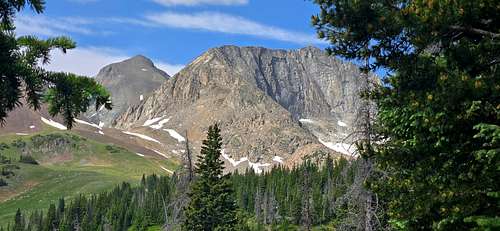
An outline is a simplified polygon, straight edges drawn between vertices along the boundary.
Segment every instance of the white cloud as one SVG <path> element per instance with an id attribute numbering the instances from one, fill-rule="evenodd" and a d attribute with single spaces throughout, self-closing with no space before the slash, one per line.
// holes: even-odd
<path id="1" fill-rule="evenodd" d="M 147 15 L 146 18 L 154 23 L 168 27 L 190 29 L 196 29 L 233 34 L 249 35 L 263 38 L 303 44 L 313 44 L 324 43 L 313 35 L 291 31 L 275 27 L 262 24 L 237 16 L 214 12 L 204 12 L 191 14 L 187 14 L 172 12 L 166 12 L 164 13 Z"/>
<path id="2" fill-rule="evenodd" d="M 57 71 L 74 73 L 79 75 L 88 76 L 95 76 L 101 68 L 109 64 L 122 61 L 131 57 L 131 56 L 122 51 L 110 48 L 102 47 L 80 47 L 68 51 L 64 54 L 58 50 L 53 50 L 51 53 L 51 62 L 43 67 L 46 69 L 52 71 Z M 155 64 L 158 68 L 164 70 L 170 75 L 174 75 L 185 66 L 181 65 L 175 64 L 170 64 L 160 61 L 156 61 Z"/>
<path id="3" fill-rule="evenodd" d="M 20 36 L 27 35 L 31 35 L 54 36 L 67 35 L 70 33 L 86 34 L 87 35 L 96 33 L 85 26 L 92 23 L 92 21 L 81 18 L 49 18 L 41 15 L 33 16 L 22 15 L 17 17 L 15 21 L 16 31 L 16 35 Z"/>
<path id="4" fill-rule="evenodd" d="M 153 0 L 154 2 L 167 6 L 181 5 L 186 6 L 207 5 L 243 5 L 248 4 L 249 0 Z"/>
<path id="5" fill-rule="evenodd" d="M 123 54 L 118 51 L 108 48 L 85 47 L 69 50 L 64 54 L 58 50 L 53 50 L 51 53 L 51 61 L 49 65 L 44 66 L 47 70 L 56 71 L 69 72 L 86 76 L 95 76 L 100 69 L 106 65 L 129 58 L 129 56 Z"/>
<path id="6" fill-rule="evenodd" d="M 156 67 L 166 72 L 171 76 L 175 75 L 177 73 L 186 66 L 178 64 L 170 64 L 159 61 L 154 61 Z"/>

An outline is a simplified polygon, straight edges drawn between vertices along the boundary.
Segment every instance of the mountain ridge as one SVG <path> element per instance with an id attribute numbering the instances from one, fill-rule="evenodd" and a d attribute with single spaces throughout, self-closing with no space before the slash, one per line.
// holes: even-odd
<path id="1" fill-rule="evenodd" d="M 331 134 L 315 134 L 298 120 L 313 118 L 335 128 L 330 133 L 347 133 L 351 131 L 346 124 L 352 124 L 360 103 L 359 95 L 361 80 L 354 77 L 361 74 L 354 64 L 346 63 L 327 55 L 318 48 L 308 47 L 296 50 L 276 50 L 259 47 L 222 46 L 210 49 L 198 57 L 152 93 L 152 97 L 130 108 L 115 120 L 114 125 L 121 129 L 138 130 L 147 133 L 149 128 L 141 124 L 156 117 L 168 118 L 164 125 L 179 131 L 185 131 L 195 147 L 199 148 L 204 129 L 213 123 L 219 123 L 222 129 L 228 165 L 246 158 L 249 166 L 256 163 L 272 165 L 281 164 L 274 161 L 276 156 L 284 160 L 291 159 L 298 160 L 290 157 L 299 155 L 303 157 L 316 152 L 344 154 L 327 148 L 327 142 L 340 142 L 344 137 L 331 138 Z"/>

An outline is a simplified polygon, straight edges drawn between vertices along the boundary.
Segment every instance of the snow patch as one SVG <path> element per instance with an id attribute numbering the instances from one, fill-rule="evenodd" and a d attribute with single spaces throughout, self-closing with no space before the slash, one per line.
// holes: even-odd
<path id="1" fill-rule="evenodd" d="M 149 70 L 145 68 L 144 68 L 140 69 L 145 72 Z"/>
<path id="2" fill-rule="evenodd" d="M 171 174 L 175 173 L 174 172 L 160 165 L 161 168 L 166 171 L 170 173 Z"/>
<path id="3" fill-rule="evenodd" d="M 124 131 L 122 131 L 123 133 L 134 136 L 138 137 L 142 139 L 154 142 L 161 144 L 162 143 L 157 140 L 153 138 L 146 135 L 141 134 L 132 132 Z"/>
<path id="4" fill-rule="evenodd" d="M 103 110 L 105 107 L 105 105 L 103 105 L 97 110 L 98 111 L 94 113 L 88 118 L 91 118 L 97 115 L 99 111 Z"/>
<path id="5" fill-rule="evenodd" d="M 102 129 L 102 126 L 100 126 L 96 124 L 81 120 L 77 119 L 75 119 L 76 122 L 82 124 L 83 124 L 94 127 L 98 129 Z"/>
<path id="6" fill-rule="evenodd" d="M 160 120 L 164 117 L 166 116 L 160 116 L 162 117 L 158 117 L 151 119 L 149 119 L 144 122 L 143 126 L 149 126 L 153 124 L 154 124 Z"/>
<path id="7" fill-rule="evenodd" d="M 172 129 L 163 129 L 163 130 L 168 132 L 171 137 L 173 137 L 173 138 L 178 140 L 178 142 L 184 142 L 185 140 L 185 138 L 174 130 Z"/>
<path id="8" fill-rule="evenodd" d="M 150 150 L 168 159 L 169 157 L 165 154 L 159 151 L 152 149 L 147 148 Z"/>
<path id="9" fill-rule="evenodd" d="M 233 159 L 228 155 L 226 154 L 224 149 L 222 149 L 221 152 L 222 157 L 230 162 L 233 167 L 235 167 L 242 163 L 242 162 L 247 161 L 248 161 L 248 158 L 247 157 L 239 158 L 241 159 L 237 161 Z"/>
<path id="10" fill-rule="evenodd" d="M 16 135 L 25 136 L 29 135 L 30 134 L 24 133 L 15 133 Z"/>
<path id="11" fill-rule="evenodd" d="M 41 117 L 42 122 L 43 122 L 48 125 L 56 128 L 62 130 L 67 130 L 67 127 L 57 122 L 50 119 L 47 119 L 43 117 Z"/>
<path id="12" fill-rule="evenodd" d="M 139 97 L 140 101 L 143 101 L 144 100 L 144 96 L 141 94 Z"/>
<path id="13" fill-rule="evenodd" d="M 36 126 L 32 125 L 28 127 L 31 129 L 34 129 L 35 127 Z"/>
<path id="14" fill-rule="evenodd" d="M 100 130 L 97 132 L 102 135 L 104 135 L 104 133 Z"/>
<path id="15" fill-rule="evenodd" d="M 102 128 L 103 126 L 104 128 L 105 123 L 101 121 L 100 121 L 98 126 Z"/>
<path id="16" fill-rule="evenodd" d="M 352 156 L 356 156 L 356 151 L 357 151 L 354 145 L 349 144 L 345 143 L 340 143 L 326 142 L 320 139 L 318 141 L 328 148 L 337 152 L 347 155 Z"/>
<path id="17" fill-rule="evenodd" d="M 260 168 L 263 167 L 267 167 L 271 165 L 272 164 L 266 163 L 255 163 L 248 161 L 249 165 L 254 171 L 256 174 L 260 174 L 264 171 Z"/>
<path id="18" fill-rule="evenodd" d="M 278 156 L 274 156 L 273 158 L 273 162 L 274 161 L 278 162 L 282 164 L 284 162 L 282 157 Z"/>
<path id="19" fill-rule="evenodd" d="M 167 123 L 170 119 L 172 117 L 168 117 L 170 118 L 164 119 L 158 122 L 158 124 L 151 125 L 150 127 L 154 129 L 161 129 L 165 123 Z"/>
<path id="20" fill-rule="evenodd" d="M 338 122 L 337 120 L 337 125 L 343 127 L 347 127 L 347 124 L 344 122 L 339 120 Z"/>
<path id="21" fill-rule="evenodd" d="M 136 153 L 136 155 L 143 157 L 146 155 L 140 153 Z"/>
<path id="22" fill-rule="evenodd" d="M 299 122 L 304 123 L 314 123 L 316 122 L 310 119 L 299 119 Z"/>

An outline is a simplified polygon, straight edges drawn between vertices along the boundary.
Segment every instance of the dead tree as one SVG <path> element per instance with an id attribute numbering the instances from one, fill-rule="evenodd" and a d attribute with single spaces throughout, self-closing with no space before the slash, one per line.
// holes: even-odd
<path id="1" fill-rule="evenodd" d="M 177 172 L 172 176 L 176 182 L 175 187 L 176 192 L 171 203 L 166 205 L 164 201 L 165 223 L 162 230 L 173 230 L 182 223 L 183 216 L 182 212 L 184 208 L 189 202 L 189 196 L 188 194 L 190 186 L 195 177 L 193 165 L 192 154 L 189 144 L 190 143 L 188 137 L 187 130 L 185 134 L 186 139 L 185 144 L 185 155 L 183 159 L 183 169 Z M 172 211 L 170 217 L 167 217 L 168 211 Z"/>

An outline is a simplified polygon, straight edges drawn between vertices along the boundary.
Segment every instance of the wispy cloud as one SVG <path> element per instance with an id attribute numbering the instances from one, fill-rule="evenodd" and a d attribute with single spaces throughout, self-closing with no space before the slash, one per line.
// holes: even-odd
<path id="1" fill-rule="evenodd" d="M 16 32 L 17 36 L 24 35 L 55 36 L 77 34 L 81 34 L 91 36 L 101 36 L 116 33 L 116 24 L 125 24 L 143 27 L 164 27 L 200 30 L 231 34 L 248 35 L 262 38 L 295 43 L 303 45 L 316 44 L 321 44 L 326 42 L 317 39 L 313 33 L 309 34 L 306 33 L 293 31 L 256 22 L 239 16 L 215 12 L 183 13 L 168 11 L 166 12 L 146 15 L 142 18 L 111 17 L 101 18 L 63 17 L 49 18 L 42 15 L 32 16 L 22 15 L 16 18 Z"/>
<path id="2" fill-rule="evenodd" d="M 101 68 L 109 64 L 122 61 L 131 57 L 132 56 L 123 51 L 107 47 L 80 47 L 75 49 L 70 50 L 65 54 L 64 54 L 58 50 L 51 51 L 51 60 L 49 64 L 44 66 L 45 69 L 52 71 L 58 71 L 74 73 L 79 75 L 88 76 L 95 76 Z M 158 60 L 154 60 L 155 65 L 160 69 L 165 71 L 170 75 L 174 75 L 185 66 L 178 64 L 170 64 Z"/>
<path id="3" fill-rule="evenodd" d="M 163 12 L 165 13 L 147 15 L 146 19 L 152 22 L 163 26 L 175 28 L 194 29 L 233 34 L 249 35 L 263 38 L 303 44 L 318 44 L 323 42 L 315 37 L 314 35 L 291 31 L 255 22 L 242 17 L 226 14 L 214 12 L 206 12 L 187 14 L 172 12 Z"/>
<path id="4" fill-rule="evenodd" d="M 171 76 L 175 75 L 176 74 L 185 67 L 185 65 L 177 64 L 171 64 L 160 61 L 153 61 L 156 67 L 166 72 Z"/>
<path id="5" fill-rule="evenodd" d="M 154 2 L 167 6 L 181 5 L 186 6 L 208 5 L 243 5 L 248 4 L 249 0 L 153 0 Z"/>
<path id="6" fill-rule="evenodd" d="M 51 36 L 66 35 L 70 33 L 84 34 L 88 35 L 97 33 L 86 26 L 94 22 L 83 18 L 49 18 L 41 15 L 37 16 L 30 16 L 22 15 L 15 18 L 16 32 L 17 36 L 26 35 L 30 35 L 34 34 L 36 35 Z"/>
<path id="7" fill-rule="evenodd" d="M 47 70 L 69 72 L 86 76 L 95 76 L 102 67 L 111 63 L 120 61 L 129 58 L 120 51 L 111 48 L 101 47 L 79 47 L 79 48 L 68 50 L 66 54 L 63 53 L 58 50 L 53 50 L 51 53 L 51 59 L 50 64 L 44 66 Z"/>

